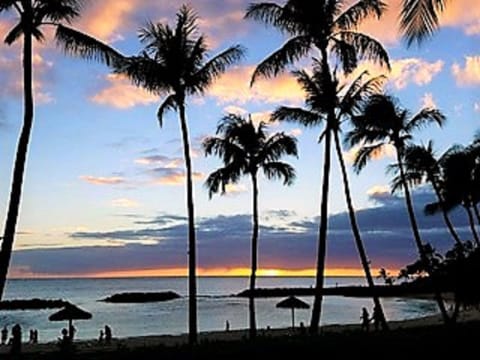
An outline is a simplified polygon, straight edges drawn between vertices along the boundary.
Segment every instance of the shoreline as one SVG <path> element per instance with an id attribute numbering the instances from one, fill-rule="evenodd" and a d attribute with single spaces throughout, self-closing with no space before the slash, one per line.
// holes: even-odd
<path id="1" fill-rule="evenodd" d="M 135 350 L 159 347 L 176 347 L 188 344 L 188 334 L 182 334 L 180 335 L 158 335 L 136 336 L 121 338 L 113 338 L 111 343 L 100 342 L 96 339 L 84 340 L 79 340 L 74 342 L 75 352 L 80 354 L 89 353 L 109 353 L 124 350 L 122 349 Z M 248 339 L 248 329 L 240 329 L 238 330 L 199 332 L 199 343 L 220 342 L 236 342 Z M 410 319 L 388 322 L 391 330 L 397 330 L 436 326 L 441 325 L 442 321 L 440 314 L 433 315 Z M 30 355 L 40 355 L 58 354 L 60 349 L 57 342 L 52 342 L 33 344 L 22 344 L 22 353 Z M 361 330 L 360 323 L 355 324 L 334 324 L 322 326 L 320 332 L 322 334 L 344 334 L 353 332 L 360 333 Z M 287 328 L 258 329 L 259 337 L 269 337 L 274 338 L 288 336 L 301 335 L 300 328 L 294 328 Z M 458 323 L 466 323 L 480 321 L 480 310 L 468 310 L 460 312 L 458 319 Z M 0 347 L 0 355 L 4 355 L 9 354 L 10 346 L 4 345 Z M 372 328 L 371 333 L 375 333 Z"/>

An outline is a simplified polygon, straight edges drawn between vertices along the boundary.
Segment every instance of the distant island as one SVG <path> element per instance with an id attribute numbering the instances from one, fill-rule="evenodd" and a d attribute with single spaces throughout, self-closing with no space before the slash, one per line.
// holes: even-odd
<path id="1" fill-rule="evenodd" d="M 55 300 L 41 299 L 35 298 L 33 299 L 21 299 L 0 301 L 0 310 L 32 310 L 51 309 L 62 308 L 70 303 L 64 300 L 59 299 Z"/>
<path id="2" fill-rule="evenodd" d="M 376 285 L 375 290 L 378 295 L 382 297 L 389 297 L 406 296 L 432 294 L 432 287 L 424 283 L 420 285 L 413 282 L 411 283 L 404 283 L 396 285 Z M 301 296 L 313 296 L 315 291 L 313 287 L 307 288 L 303 287 L 301 288 L 259 288 L 255 289 L 255 297 L 261 298 L 272 297 Z M 371 289 L 367 286 L 337 286 L 335 287 L 327 287 L 323 289 L 323 295 L 354 297 L 371 297 L 372 295 Z M 250 297 L 250 290 L 246 289 L 235 295 L 237 297 Z"/>
<path id="3" fill-rule="evenodd" d="M 134 292 L 118 293 L 105 298 L 99 301 L 114 303 L 136 303 L 157 302 L 161 302 L 173 300 L 181 297 L 180 295 L 172 291 L 168 291 L 164 292 Z"/>

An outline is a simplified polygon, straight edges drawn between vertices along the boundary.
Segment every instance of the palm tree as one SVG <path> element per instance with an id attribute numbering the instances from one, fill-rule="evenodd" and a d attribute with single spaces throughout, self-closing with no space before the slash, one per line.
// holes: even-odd
<path id="1" fill-rule="evenodd" d="M 448 0 L 402 0 L 402 6 L 400 18 L 400 28 L 403 36 L 409 46 L 416 42 L 419 45 L 432 36 L 439 26 L 439 14 L 443 11 Z"/>
<path id="2" fill-rule="evenodd" d="M 161 127 L 165 111 L 174 110 L 178 112 L 182 139 L 186 172 L 186 182 L 188 225 L 189 285 L 189 341 L 192 345 L 197 342 L 196 273 L 196 238 L 194 216 L 194 203 L 192 167 L 188 126 L 186 115 L 186 97 L 192 95 L 202 95 L 211 84 L 232 65 L 238 62 L 244 56 L 244 50 L 240 45 L 234 46 L 207 60 L 208 49 L 204 35 L 199 34 L 197 14 L 188 6 L 182 5 L 177 13 L 175 27 L 161 23 L 149 23 L 139 31 L 139 39 L 144 47 L 139 56 L 124 57 L 114 49 L 93 38 L 74 31 L 62 28 L 60 39 L 67 53 L 103 62 L 112 67 L 116 73 L 126 74 L 137 86 L 142 87 L 155 94 L 165 97 L 158 110 L 157 116 Z"/>
<path id="3" fill-rule="evenodd" d="M 310 53 L 314 48 L 319 52 L 319 59 L 316 66 L 322 69 L 316 72 L 321 76 L 322 86 L 322 94 L 327 102 L 321 105 L 322 115 L 326 118 L 325 145 L 319 229 L 316 274 L 315 297 L 310 324 L 310 332 L 317 333 L 319 325 L 323 298 L 322 294 L 324 275 L 324 262 L 326 251 L 326 242 L 328 223 L 328 200 L 332 133 L 330 128 L 335 122 L 335 86 L 329 59 L 335 59 L 346 74 L 351 73 L 356 67 L 359 60 L 364 59 L 372 60 L 389 67 L 388 55 L 382 45 L 374 39 L 357 31 L 357 26 L 366 18 L 373 15 L 380 17 L 385 8 L 385 4 L 378 0 L 361 0 L 352 5 L 342 12 L 344 1 L 340 0 L 321 0 L 317 1 L 287 0 L 285 5 L 281 6 L 275 3 L 259 3 L 249 5 L 245 17 L 256 20 L 275 27 L 281 31 L 291 36 L 280 48 L 272 53 L 257 66 L 251 80 L 252 84 L 259 77 L 270 77 L 275 76 L 284 70 L 289 65 Z M 320 119 L 316 118 L 313 123 L 318 124 Z"/>
<path id="4" fill-rule="evenodd" d="M 480 239 L 475 227 L 474 214 L 475 203 L 474 199 L 474 195 L 477 190 L 474 177 L 476 165 L 476 156 L 474 148 L 455 145 L 448 150 L 440 163 L 444 179 L 443 193 L 447 207 L 452 208 L 461 204 L 465 210 L 468 217 L 471 230 L 476 244 L 480 247 Z M 433 214 L 438 207 L 437 204 L 429 204 L 428 210 Z"/>
<path id="5" fill-rule="evenodd" d="M 354 161 L 354 168 L 357 173 L 361 171 L 370 160 L 387 146 L 392 144 L 396 151 L 397 164 L 402 182 L 407 210 L 415 243 L 422 262 L 428 272 L 432 274 L 430 261 L 426 249 L 428 245 L 423 243 L 418 226 L 414 211 L 409 185 L 405 175 L 404 159 L 406 146 L 412 137 L 412 133 L 417 129 L 433 123 L 443 127 L 446 118 L 438 109 L 424 108 L 410 118 L 408 111 L 400 107 L 397 100 L 391 96 L 381 94 L 371 96 L 364 104 L 360 115 L 352 117 L 353 129 L 347 133 L 346 139 L 350 146 L 361 145 Z M 435 291 L 435 296 L 445 323 L 449 323 L 449 317 L 439 291 Z"/>
<path id="6" fill-rule="evenodd" d="M 2 244 L 0 252 L 0 301 L 3 296 L 15 235 L 20 206 L 25 168 L 34 117 L 33 64 L 33 40 L 44 41 L 44 35 L 42 31 L 44 25 L 58 26 L 62 22 L 70 23 L 74 19 L 79 16 L 84 2 L 80 0 L 5 0 L 0 3 L 0 13 L 7 12 L 14 12 L 18 17 L 18 21 L 8 33 L 3 41 L 10 46 L 23 36 L 23 47 L 22 51 L 23 59 L 23 81 L 24 115 L 23 124 L 17 146 L 15 161 L 12 178 L 10 196 L 5 224 Z"/>
<path id="7" fill-rule="evenodd" d="M 433 148 L 433 142 L 429 141 L 427 145 L 408 145 L 405 149 L 404 160 L 405 176 L 408 182 L 412 185 L 418 185 L 426 182 L 430 183 L 438 200 L 439 209 L 441 212 L 445 223 L 457 246 L 461 249 L 463 245 L 448 215 L 449 208 L 447 206 L 443 193 L 443 179 L 440 165 L 444 158 L 443 156 L 437 161 Z M 392 191 L 396 191 L 402 188 L 402 179 L 398 174 L 392 182 Z M 396 166 L 393 169 L 398 170 Z"/>
<path id="8" fill-rule="evenodd" d="M 323 71 L 321 64 L 315 60 L 313 70 L 313 75 L 309 75 L 306 71 L 297 71 L 293 73 L 306 94 L 306 108 L 281 106 L 272 114 L 271 119 L 275 121 L 293 121 L 309 127 L 324 124 L 324 129 L 320 137 L 320 141 L 325 140 L 324 147 L 324 164 L 330 164 L 331 139 L 334 139 L 336 154 L 340 164 L 345 196 L 352 230 L 361 261 L 382 325 L 384 329 L 388 328 L 380 301 L 376 293 L 367 255 L 363 244 L 354 209 L 342 147 L 339 134 L 341 122 L 346 120 L 357 110 L 361 101 L 369 95 L 380 91 L 384 77 L 378 77 L 365 81 L 366 71 L 359 75 L 348 88 L 339 85 L 338 80 L 334 77 L 334 89 L 324 88 Z M 321 246 L 320 258 L 317 263 L 320 267 L 317 274 L 323 277 L 325 264 L 326 243 Z M 325 104 L 334 104 L 334 118 L 326 116 L 329 105 Z M 323 194 L 327 194 L 328 190 L 322 189 Z M 323 278 L 317 282 L 323 284 Z M 323 300 L 320 293 L 320 305 Z"/>
<path id="9" fill-rule="evenodd" d="M 229 114 L 222 119 L 217 128 L 217 137 L 208 137 L 203 144 L 206 155 L 215 155 L 222 158 L 223 166 L 210 174 L 205 183 L 209 191 L 210 198 L 216 193 L 220 192 L 224 194 L 226 190 L 226 185 L 237 183 L 243 174 L 249 176 L 252 182 L 253 202 L 253 224 L 251 244 L 251 265 L 249 311 L 250 337 L 256 337 L 255 298 L 255 289 L 257 265 L 258 236 L 259 230 L 258 207 L 258 173 L 261 169 L 267 179 L 283 179 L 284 185 L 291 185 L 295 177 L 295 172 L 292 166 L 279 160 L 284 155 L 297 155 L 296 138 L 282 133 L 276 133 L 269 136 L 266 132 L 266 126 L 262 121 L 256 128 L 251 119 L 247 120 L 237 115 Z"/>

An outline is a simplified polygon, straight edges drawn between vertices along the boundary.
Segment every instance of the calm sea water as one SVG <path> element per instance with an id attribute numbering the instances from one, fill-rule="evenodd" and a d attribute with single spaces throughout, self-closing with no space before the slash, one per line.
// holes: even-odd
<path id="1" fill-rule="evenodd" d="M 85 339 L 97 338 L 100 330 L 106 324 L 112 326 L 114 337 L 167 334 L 179 334 L 187 332 L 187 311 L 188 299 L 184 297 L 170 302 L 138 304 L 109 304 L 97 300 L 119 292 L 140 292 L 173 290 L 181 295 L 187 295 L 187 278 L 135 278 L 133 279 L 59 279 L 37 280 L 10 280 L 7 285 L 5 299 L 26 299 L 31 298 L 54 299 L 65 299 L 91 312 L 94 317 L 90 320 L 75 322 L 78 338 Z M 198 278 L 198 318 L 200 331 L 223 330 L 228 319 L 231 329 L 248 328 L 248 300 L 230 296 L 248 287 L 248 278 Z M 30 328 L 39 329 L 39 342 L 55 341 L 66 323 L 49 321 L 48 316 L 57 310 L 36 310 L 34 311 L 0 311 L 0 326 L 8 325 L 9 329 L 15 322 L 22 325 L 25 341 Z M 372 309 L 371 299 L 362 299 L 327 296 L 324 301 L 322 320 L 322 324 L 351 323 L 359 323 L 360 310 L 363 306 Z M 417 317 L 436 313 L 436 307 L 432 300 L 389 298 L 382 300 L 389 320 L 397 320 Z M 291 314 L 289 310 L 275 308 L 275 304 L 282 299 L 276 298 L 256 300 L 258 328 L 288 327 L 291 322 Z M 314 278 L 258 278 L 258 287 L 303 287 L 313 286 Z M 331 277 L 326 279 L 327 286 L 364 284 L 364 280 L 360 278 Z M 296 323 L 302 321 L 307 325 L 310 315 L 310 310 L 296 310 Z M 305 301 L 312 304 L 314 297 L 301 297 Z"/>

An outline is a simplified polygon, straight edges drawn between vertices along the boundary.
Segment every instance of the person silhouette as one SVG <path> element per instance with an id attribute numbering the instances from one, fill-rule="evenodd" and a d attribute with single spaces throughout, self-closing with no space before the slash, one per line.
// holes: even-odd
<path id="1" fill-rule="evenodd" d="M 112 338 L 112 331 L 110 327 L 111 326 L 105 325 L 105 341 L 108 345 L 111 342 Z"/>
<path id="2" fill-rule="evenodd" d="M 366 308 L 364 307 L 363 306 L 360 318 L 361 320 L 361 330 L 364 331 L 368 332 L 369 331 L 369 327 L 370 319 L 369 314 Z"/>
<path id="3" fill-rule="evenodd" d="M 1 333 L 1 344 L 4 345 L 7 343 L 8 335 L 8 329 L 6 325 L 5 325 L 2 330 Z"/>
<path id="4" fill-rule="evenodd" d="M 104 333 L 103 329 L 100 329 L 99 342 L 102 343 L 104 339 Z"/>
<path id="5" fill-rule="evenodd" d="M 230 324 L 228 320 L 226 320 L 226 322 L 225 331 L 228 332 L 230 331 Z"/>
<path id="6" fill-rule="evenodd" d="M 22 334 L 21 325 L 17 324 L 13 326 L 12 331 L 12 341 L 11 354 L 15 355 L 21 353 L 21 346 Z"/>

